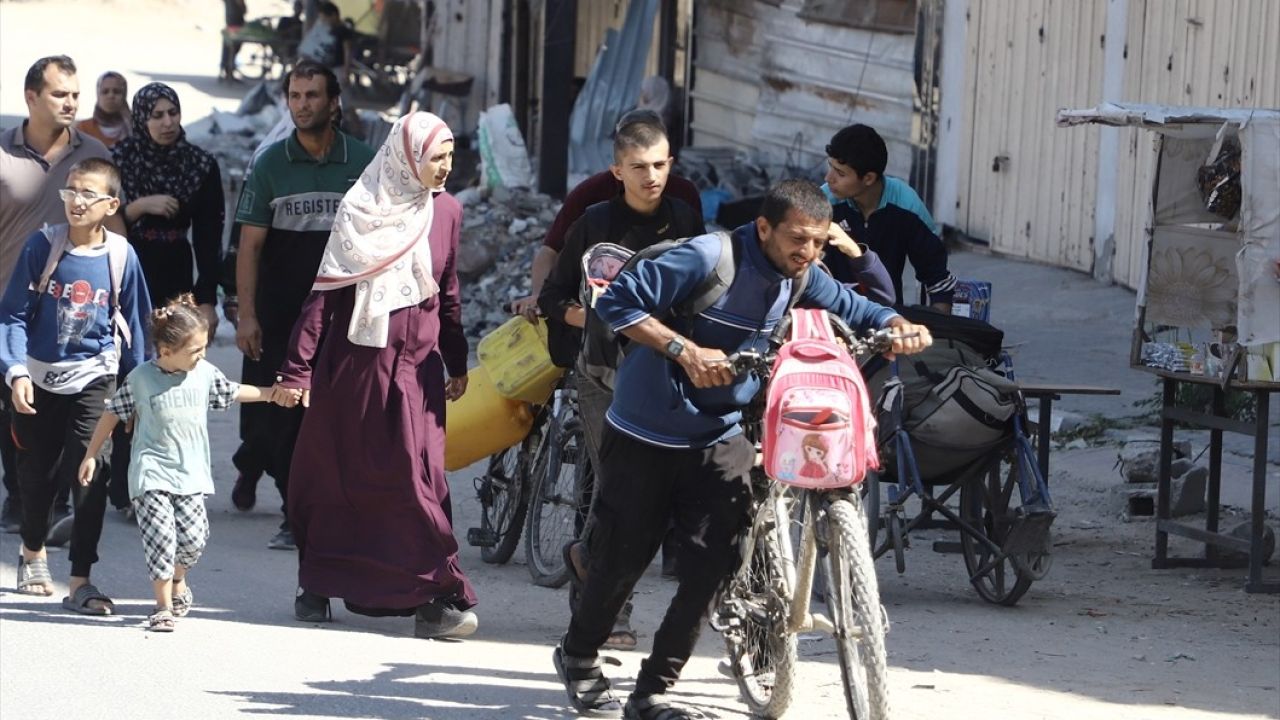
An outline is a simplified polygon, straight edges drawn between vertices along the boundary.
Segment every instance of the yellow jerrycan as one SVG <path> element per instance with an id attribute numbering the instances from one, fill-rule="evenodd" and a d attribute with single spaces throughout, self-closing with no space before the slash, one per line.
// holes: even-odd
<path id="1" fill-rule="evenodd" d="M 447 404 L 446 420 L 445 467 L 448 472 L 461 469 L 519 442 L 528 434 L 533 422 L 533 416 L 527 404 L 521 401 L 504 397 L 497 392 L 495 385 L 483 367 L 476 367 L 469 370 L 467 390 L 460 399 Z"/>
<path id="2" fill-rule="evenodd" d="M 545 403 L 552 393 L 556 383 L 563 374 L 563 369 L 552 364 L 547 348 L 547 332 L 545 322 L 541 317 L 533 324 L 519 316 L 515 316 L 480 340 L 477 349 L 479 363 L 488 373 L 498 393 L 505 397 L 537 404 Z"/>

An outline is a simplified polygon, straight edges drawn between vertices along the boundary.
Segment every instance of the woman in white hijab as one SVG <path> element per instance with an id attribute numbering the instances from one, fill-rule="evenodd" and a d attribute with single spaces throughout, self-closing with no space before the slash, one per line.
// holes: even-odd
<path id="1" fill-rule="evenodd" d="M 299 588 L 294 610 L 300 620 L 316 622 L 331 619 L 330 598 L 342 598 L 350 611 L 368 615 L 416 615 L 415 634 L 421 637 L 460 637 L 476 630 L 475 593 L 459 566 L 443 460 L 445 402 L 465 393 L 468 349 L 462 326 L 458 283 L 454 268 L 461 223 L 461 205 L 443 189 L 452 165 L 453 136 L 437 116 L 417 111 L 398 120 L 372 162 L 343 199 L 314 286 L 294 330 L 289 356 L 280 372 L 281 386 L 298 390 L 306 410 L 291 468 L 289 514 L 299 553 Z"/>

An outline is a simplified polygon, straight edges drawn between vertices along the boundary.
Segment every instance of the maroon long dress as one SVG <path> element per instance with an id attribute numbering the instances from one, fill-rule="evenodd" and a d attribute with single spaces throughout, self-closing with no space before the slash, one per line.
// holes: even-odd
<path id="1" fill-rule="evenodd" d="M 444 377 L 466 374 L 467 344 L 462 328 L 458 281 L 454 269 L 462 208 L 451 195 L 437 195 L 430 237 L 434 274 L 441 292 L 418 305 L 392 312 L 385 349 L 354 345 L 346 336 L 354 305 L 354 287 L 312 293 L 303 307 L 280 378 L 284 387 L 311 388 L 310 405 L 301 427 L 291 467 L 288 510 L 299 554 L 299 585 L 306 590 L 344 601 L 367 614 L 402 614 L 438 598 L 454 599 L 461 609 L 476 605 L 475 593 L 458 562 L 458 544 L 453 534 L 450 497 L 444 469 Z"/>

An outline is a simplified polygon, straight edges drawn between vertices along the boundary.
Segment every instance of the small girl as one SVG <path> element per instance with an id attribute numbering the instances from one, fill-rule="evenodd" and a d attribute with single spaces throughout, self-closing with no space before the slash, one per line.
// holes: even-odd
<path id="1" fill-rule="evenodd" d="M 128 476 L 129 494 L 135 511 L 157 604 L 149 619 L 150 631 L 172 632 L 176 617 L 186 616 L 192 605 L 192 593 L 185 576 L 201 555 L 210 533 L 203 495 L 214 493 L 207 428 L 207 410 L 228 408 L 233 401 L 254 402 L 271 400 L 272 389 L 240 385 L 227 379 L 219 369 L 204 360 L 208 342 L 208 324 L 191 294 L 184 294 L 151 314 L 151 335 L 158 356 L 133 370 L 107 404 L 79 469 L 79 482 L 85 486 L 93 476 L 99 451 L 120 422 L 134 423 L 131 463 Z"/>

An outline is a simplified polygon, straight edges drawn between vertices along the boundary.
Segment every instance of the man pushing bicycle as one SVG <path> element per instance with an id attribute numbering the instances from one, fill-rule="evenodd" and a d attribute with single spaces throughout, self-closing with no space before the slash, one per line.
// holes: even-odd
<path id="1" fill-rule="evenodd" d="M 704 292 L 721 264 L 722 240 L 713 234 L 698 236 L 620 274 L 598 300 L 594 311 L 611 329 L 631 342 L 619 371 L 601 442 L 602 481 L 595 507 L 600 521 L 590 539 L 588 575 L 569 627 L 553 657 L 574 709 L 585 716 L 675 720 L 692 716 L 664 697 L 693 651 L 709 603 L 738 558 L 737 543 L 750 506 L 749 474 L 756 452 L 741 430 L 742 409 L 760 389 L 755 376 L 737 377 L 726 356 L 741 350 L 764 351 L 769 334 L 793 305 L 826 309 L 861 333 L 883 328 L 894 329 L 893 353 L 912 354 L 931 344 L 928 329 L 908 322 L 892 310 L 865 299 L 823 273 L 811 271 L 829 237 L 832 207 L 818 187 L 806 181 L 789 179 L 768 190 L 757 221 L 734 230 L 728 248 L 734 253 L 732 279 L 717 300 L 699 312 L 685 314 L 683 302 Z M 679 584 L 624 709 L 602 673 L 598 651 L 610 634 L 615 617 L 658 549 L 670 523 L 674 525 L 679 547 Z"/>

